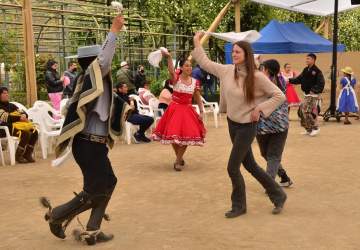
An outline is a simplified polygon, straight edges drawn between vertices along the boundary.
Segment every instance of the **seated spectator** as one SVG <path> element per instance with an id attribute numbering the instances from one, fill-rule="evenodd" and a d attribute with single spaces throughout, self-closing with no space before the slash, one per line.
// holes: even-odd
<path id="1" fill-rule="evenodd" d="M 31 163 L 35 162 L 33 155 L 34 147 L 38 139 L 38 132 L 32 123 L 28 119 L 26 113 L 18 109 L 16 105 L 9 103 L 9 90 L 5 87 L 0 87 L 0 121 L 2 126 L 7 126 L 9 129 L 12 136 L 19 137 L 20 141 L 16 153 L 16 161 L 19 163 Z M 4 131 L 0 129 L 0 137 L 4 137 L 6 136 Z"/>
<path id="2" fill-rule="evenodd" d="M 165 83 L 164 87 L 160 94 L 159 99 L 159 104 L 158 108 L 161 109 L 162 109 L 165 111 L 172 100 L 172 96 L 173 90 L 171 82 L 171 80 L 166 80 Z"/>
<path id="3" fill-rule="evenodd" d="M 150 128 L 154 121 L 155 120 L 151 117 L 144 115 L 139 114 L 139 113 L 136 106 L 136 101 L 129 97 L 128 92 L 128 88 L 127 84 L 121 83 L 116 86 L 116 94 L 127 103 L 134 108 L 134 110 L 132 114 L 128 117 L 127 121 L 134 125 L 139 125 L 140 129 L 134 134 L 134 137 L 137 143 L 142 142 L 148 143 L 152 141 L 151 140 L 145 136 L 145 132 Z"/>
<path id="4" fill-rule="evenodd" d="M 149 101 L 151 98 L 155 98 L 155 96 L 151 93 L 150 88 L 150 84 L 149 82 L 145 82 L 143 87 L 141 87 L 138 89 L 138 93 L 140 98 L 144 105 L 149 105 Z"/>

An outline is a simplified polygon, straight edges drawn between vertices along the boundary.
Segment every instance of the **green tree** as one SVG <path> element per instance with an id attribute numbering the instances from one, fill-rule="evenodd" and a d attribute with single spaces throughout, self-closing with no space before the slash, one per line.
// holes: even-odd
<path id="1" fill-rule="evenodd" d="M 16 54 L 14 53 L 16 50 L 14 43 L 8 42 L 15 38 L 16 33 L 14 31 L 10 30 L 9 31 L 5 31 L 0 33 L 0 63 L 4 63 L 5 67 L 5 85 L 9 85 L 9 73 L 12 66 L 12 65 L 16 63 Z M 0 78 L 0 82 L 1 84 L 1 80 Z"/>
<path id="2" fill-rule="evenodd" d="M 355 10 L 344 13 L 341 13 L 339 19 L 339 41 L 344 44 L 345 44 L 347 50 L 350 51 L 359 51 L 360 49 L 360 9 Z"/>

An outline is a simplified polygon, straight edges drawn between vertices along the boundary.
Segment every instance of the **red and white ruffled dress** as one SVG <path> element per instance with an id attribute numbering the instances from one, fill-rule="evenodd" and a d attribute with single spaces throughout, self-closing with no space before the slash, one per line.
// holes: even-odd
<path id="1" fill-rule="evenodd" d="M 184 146 L 203 146 L 205 137 L 206 130 L 202 121 L 192 106 L 192 98 L 195 90 L 201 89 L 200 88 L 199 82 L 193 79 L 191 85 L 187 85 L 178 80 L 173 89 L 172 101 L 159 122 L 152 136 L 154 141 L 159 141 L 163 144 L 176 144 Z"/>
<path id="2" fill-rule="evenodd" d="M 294 86 L 289 82 L 289 79 L 295 77 L 295 73 L 293 72 L 292 71 L 290 75 L 288 75 L 284 72 L 281 73 L 281 74 L 284 78 L 285 79 L 287 84 L 286 87 L 286 96 L 288 104 L 290 107 L 293 106 L 299 106 L 301 102 L 301 101 L 298 96 Z"/>

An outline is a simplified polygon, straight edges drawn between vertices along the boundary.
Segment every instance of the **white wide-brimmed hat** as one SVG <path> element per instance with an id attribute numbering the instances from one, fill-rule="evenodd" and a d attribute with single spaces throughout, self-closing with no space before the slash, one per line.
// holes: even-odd
<path id="1" fill-rule="evenodd" d="M 128 65 L 129 64 L 125 61 L 124 61 L 122 62 L 121 62 L 120 66 L 121 68 Z"/>
<path id="2" fill-rule="evenodd" d="M 66 59 L 81 58 L 92 57 L 97 56 L 100 54 L 101 50 L 101 46 L 99 45 L 91 45 L 93 46 L 89 46 L 79 47 L 77 50 L 77 55 L 76 55 L 65 57 Z"/>

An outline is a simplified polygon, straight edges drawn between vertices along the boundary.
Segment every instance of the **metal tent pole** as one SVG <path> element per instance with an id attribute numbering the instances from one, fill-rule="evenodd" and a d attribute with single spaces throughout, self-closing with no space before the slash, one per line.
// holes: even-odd
<path id="1" fill-rule="evenodd" d="M 336 94 L 337 72 L 337 56 L 338 34 L 338 0 L 335 0 L 334 9 L 334 16 L 333 37 L 333 46 L 331 72 L 331 99 L 330 106 L 326 112 L 324 114 L 324 120 L 328 122 L 331 117 L 337 118 L 337 120 L 339 120 L 339 116 L 336 111 Z"/>

